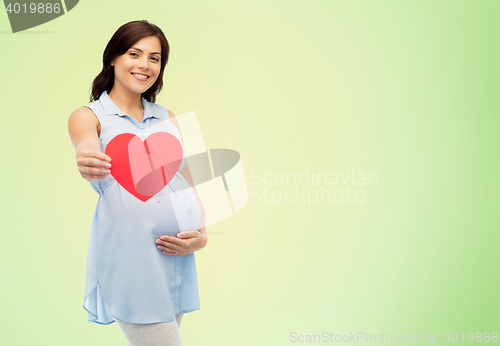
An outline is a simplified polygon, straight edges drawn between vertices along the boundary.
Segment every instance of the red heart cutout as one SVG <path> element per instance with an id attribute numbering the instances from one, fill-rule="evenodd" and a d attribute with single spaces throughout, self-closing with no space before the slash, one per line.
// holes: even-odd
<path id="1" fill-rule="evenodd" d="M 105 152 L 112 160 L 111 174 L 122 187 L 137 198 L 144 202 L 148 200 L 162 189 L 170 182 L 177 172 L 181 164 L 183 156 L 183 151 L 182 146 L 178 139 L 170 133 L 164 132 L 156 132 L 147 137 L 144 142 L 136 135 L 129 133 L 124 133 L 116 136 L 108 143 Z"/>

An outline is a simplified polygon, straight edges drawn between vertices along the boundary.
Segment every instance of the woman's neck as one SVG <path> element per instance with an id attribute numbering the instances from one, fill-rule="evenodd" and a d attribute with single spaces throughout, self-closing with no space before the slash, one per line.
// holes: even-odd
<path id="1" fill-rule="evenodd" d="M 134 93 L 129 90 L 127 91 L 123 90 L 117 90 L 116 86 L 113 86 L 108 95 L 119 109 L 126 114 L 129 113 L 133 113 L 142 110 L 143 112 L 143 107 L 141 99 L 141 94 Z"/>

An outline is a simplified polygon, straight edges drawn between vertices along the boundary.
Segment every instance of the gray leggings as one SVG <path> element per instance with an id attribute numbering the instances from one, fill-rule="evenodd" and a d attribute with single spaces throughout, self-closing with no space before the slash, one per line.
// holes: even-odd
<path id="1" fill-rule="evenodd" d="M 183 312 L 176 315 L 176 321 L 147 324 L 133 324 L 115 319 L 125 335 L 129 343 L 129 346 L 183 346 L 179 330 L 183 316 Z"/>

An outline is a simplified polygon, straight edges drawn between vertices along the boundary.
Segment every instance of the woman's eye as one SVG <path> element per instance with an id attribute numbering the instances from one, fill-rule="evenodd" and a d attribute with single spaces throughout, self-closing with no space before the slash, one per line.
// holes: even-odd
<path id="1" fill-rule="evenodd" d="M 133 56 L 135 56 L 133 57 L 138 56 L 138 54 L 134 52 L 133 52 L 129 54 Z M 160 60 L 159 59 L 155 57 L 156 58 L 153 58 L 154 61 L 159 62 Z"/>

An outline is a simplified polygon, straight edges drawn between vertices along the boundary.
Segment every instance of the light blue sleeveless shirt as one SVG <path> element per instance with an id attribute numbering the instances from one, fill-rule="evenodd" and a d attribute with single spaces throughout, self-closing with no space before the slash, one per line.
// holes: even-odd
<path id="1" fill-rule="evenodd" d="M 125 322 L 142 324 L 175 321 L 175 314 L 192 312 L 200 309 L 197 276 L 194 253 L 181 257 L 162 254 L 155 241 L 162 235 L 176 236 L 179 231 L 200 230 L 201 214 L 197 198 L 189 184 L 180 173 L 184 166 L 186 160 L 180 133 L 170 120 L 166 107 L 141 99 L 144 109 L 144 117 L 141 123 L 120 111 L 105 90 L 98 100 L 88 105 L 98 118 L 101 127 L 100 136 L 101 151 L 105 152 L 107 144 L 116 136 L 123 133 L 130 133 L 138 136 L 144 141 L 150 134 L 161 131 L 174 135 L 182 145 L 183 158 L 178 171 L 169 183 L 156 195 L 145 202 L 141 201 L 126 190 L 110 175 L 104 179 L 89 182 L 99 196 L 91 227 L 88 252 L 85 293 L 83 306 L 88 312 L 88 321 L 105 325 L 113 323 L 117 319 Z"/>

